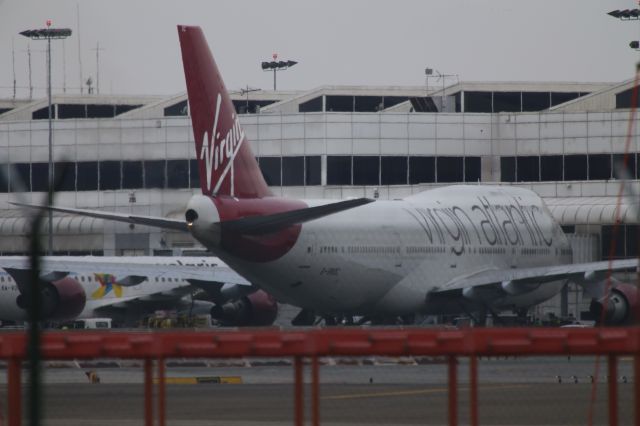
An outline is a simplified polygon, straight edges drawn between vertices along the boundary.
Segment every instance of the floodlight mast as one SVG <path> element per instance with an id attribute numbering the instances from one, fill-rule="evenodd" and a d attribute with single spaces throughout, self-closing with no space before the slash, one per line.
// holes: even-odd
<path id="1" fill-rule="evenodd" d="M 51 199 L 51 195 L 53 191 L 54 173 L 53 163 L 52 122 L 53 115 L 52 111 L 51 76 L 51 40 L 65 39 L 72 34 L 72 30 L 68 28 L 51 28 L 51 20 L 46 21 L 47 28 L 21 31 L 20 34 L 33 40 L 47 40 L 47 86 L 48 108 L 48 185 L 49 199 Z M 52 256 L 53 250 L 53 213 L 49 209 L 48 220 L 48 254 Z"/>
<path id="2" fill-rule="evenodd" d="M 277 61 L 278 56 L 277 52 L 272 55 L 273 61 L 263 61 L 261 64 L 263 71 L 273 71 L 273 76 L 274 80 L 273 89 L 275 91 L 277 86 L 276 83 L 276 75 L 277 71 L 285 70 L 297 64 L 299 62 L 290 60 L 286 61 Z"/>
<path id="3" fill-rule="evenodd" d="M 624 10 L 614 10 L 607 13 L 609 15 L 615 18 L 619 19 L 623 21 L 640 20 L 640 9 L 626 9 Z"/>

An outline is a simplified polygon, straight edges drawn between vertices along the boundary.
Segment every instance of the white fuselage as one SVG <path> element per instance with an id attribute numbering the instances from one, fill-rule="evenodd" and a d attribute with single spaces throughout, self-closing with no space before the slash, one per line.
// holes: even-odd
<path id="1" fill-rule="evenodd" d="M 277 260 L 269 262 L 249 262 L 227 255 L 214 247 L 209 247 L 239 273 L 283 301 L 321 312 L 400 314 L 424 311 L 427 293 L 444 286 L 452 280 L 484 271 L 571 263 L 572 257 L 569 242 L 536 193 L 521 188 L 481 186 L 454 186 L 426 191 L 401 200 L 379 201 L 305 223 L 293 248 Z M 558 292 L 563 282 L 544 283 L 530 292 L 516 296 L 505 295 L 491 301 L 492 308 L 527 307 L 546 300 Z M 332 202 L 324 200 L 306 202 L 310 206 Z"/>
<path id="2" fill-rule="evenodd" d="M 127 287 L 116 284 L 110 284 L 104 279 L 103 274 L 69 272 L 68 276 L 78 282 L 84 290 L 86 297 L 86 305 L 77 318 L 88 318 L 104 316 L 98 309 L 110 306 L 125 306 L 126 302 L 137 300 L 149 303 L 158 302 L 174 303 L 178 300 L 192 291 L 191 284 L 186 280 L 156 275 L 152 273 L 154 265 L 166 265 L 178 262 L 182 264 L 209 267 L 216 264 L 216 260 L 187 257 L 86 257 L 86 263 L 96 265 L 96 270 L 103 270 L 100 264 L 117 262 L 125 264 L 130 261 L 140 264 L 148 265 L 150 272 L 146 280 L 139 284 Z M 28 312 L 17 305 L 16 300 L 20 292 L 13 278 L 0 268 L 0 320 L 9 321 L 20 321 L 27 320 Z M 64 259 L 64 257 L 53 257 L 52 259 Z M 46 266 L 46 257 L 44 261 Z"/>

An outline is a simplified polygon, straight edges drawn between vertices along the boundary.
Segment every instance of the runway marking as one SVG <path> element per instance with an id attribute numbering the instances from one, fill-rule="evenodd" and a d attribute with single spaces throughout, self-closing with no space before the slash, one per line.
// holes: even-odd
<path id="1" fill-rule="evenodd" d="M 165 377 L 164 381 L 166 385 L 167 384 L 185 385 L 198 384 L 210 383 L 221 384 L 242 384 L 242 378 L 239 376 L 200 376 L 198 377 Z M 154 384 L 158 384 L 159 380 L 156 376 L 154 379 Z"/>
<path id="2" fill-rule="evenodd" d="M 379 392 L 361 393 L 327 396 L 320 398 L 324 400 L 345 400 L 350 399 L 373 398 L 395 396 L 403 396 L 422 395 L 427 394 L 448 392 L 448 388 L 432 388 L 434 389 L 411 390 L 399 391 Z M 479 387 L 479 389 L 517 389 L 530 387 L 530 385 L 496 385 L 494 386 L 487 386 Z M 458 390 L 469 390 L 469 387 L 459 387 Z"/>

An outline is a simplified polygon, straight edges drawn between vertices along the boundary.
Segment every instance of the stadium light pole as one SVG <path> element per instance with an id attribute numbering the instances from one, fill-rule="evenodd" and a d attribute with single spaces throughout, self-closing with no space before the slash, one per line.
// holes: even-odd
<path id="1" fill-rule="evenodd" d="M 47 86 L 48 108 L 48 190 L 50 198 L 53 190 L 54 174 L 53 163 L 52 140 L 53 136 L 52 131 L 52 117 L 51 70 L 51 40 L 58 39 L 64 39 L 70 36 L 72 32 L 70 28 L 51 28 L 52 20 L 46 20 L 46 28 L 42 29 L 28 30 L 20 32 L 21 35 L 34 40 L 47 40 Z M 49 209 L 48 219 L 49 223 L 48 228 L 48 254 L 52 256 L 53 248 L 53 213 Z"/>
<path id="2" fill-rule="evenodd" d="M 640 9 L 626 9 L 624 10 L 614 10 L 607 13 L 609 15 L 620 20 L 625 21 L 636 20 L 640 20 Z"/>
<path id="3" fill-rule="evenodd" d="M 276 83 L 276 75 L 277 71 L 285 70 L 297 64 L 299 62 L 290 60 L 286 61 L 277 61 L 278 56 L 277 52 L 272 55 L 273 61 L 263 61 L 261 64 L 263 71 L 273 71 L 273 76 L 274 80 L 273 89 L 275 91 L 277 86 Z"/>

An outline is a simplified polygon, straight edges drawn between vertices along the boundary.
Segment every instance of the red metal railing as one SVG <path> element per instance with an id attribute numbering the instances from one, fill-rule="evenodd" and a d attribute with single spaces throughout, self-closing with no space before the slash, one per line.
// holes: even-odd
<path id="1" fill-rule="evenodd" d="M 477 356 L 587 355 L 606 355 L 608 360 L 609 424 L 617 426 L 617 385 L 616 378 L 617 358 L 622 355 L 634 355 L 634 387 L 635 425 L 640 426 L 640 327 L 627 328 L 542 328 L 441 330 L 437 329 L 330 329 L 299 331 L 259 330 L 216 331 L 196 332 L 187 331 L 153 332 L 49 332 L 42 335 L 42 357 L 51 360 L 105 358 L 144 359 L 145 425 L 153 425 L 153 360 L 158 364 L 157 404 L 158 425 L 165 426 L 165 358 L 294 357 L 294 420 L 296 425 L 304 424 L 303 389 L 303 359 L 311 359 L 311 420 L 313 425 L 320 424 L 319 395 L 319 356 L 361 356 L 376 355 L 399 356 L 448 356 L 449 425 L 457 425 L 457 357 L 470 357 L 470 421 L 472 425 L 478 425 Z M 26 356 L 27 335 L 22 333 L 0 334 L 0 359 L 8 360 L 8 388 L 9 426 L 21 425 L 20 397 L 21 393 L 21 364 Z"/>

